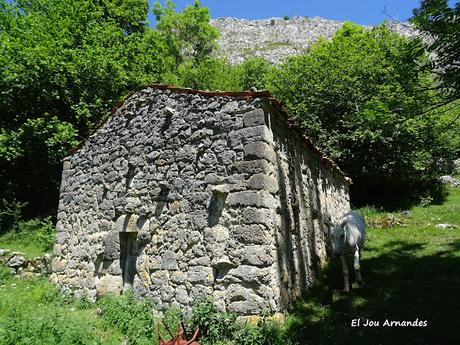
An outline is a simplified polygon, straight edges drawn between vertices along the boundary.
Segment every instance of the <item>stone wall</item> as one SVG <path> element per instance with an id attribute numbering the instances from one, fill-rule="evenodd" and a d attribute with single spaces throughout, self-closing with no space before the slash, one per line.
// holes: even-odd
<path id="1" fill-rule="evenodd" d="M 284 306 L 297 297 L 310 285 L 327 258 L 329 239 L 329 229 L 328 224 L 337 222 L 344 213 L 350 210 L 348 183 L 339 175 L 328 167 L 315 155 L 307 148 L 301 135 L 289 128 L 286 119 L 272 106 L 264 104 L 266 111 L 271 114 L 270 119 L 274 140 L 274 148 L 276 152 L 275 176 L 279 190 L 276 196 L 279 203 L 276 216 L 276 226 L 275 241 L 277 250 L 279 287 L 280 287 L 280 305 Z"/>
<path id="2" fill-rule="evenodd" d="M 196 298 L 203 295 L 213 296 L 220 309 L 248 314 L 280 310 L 301 290 L 308 286 L 325 256 L 324 216 L 335 218 L 349 207 L 345 181 L 308 150 L 298 135 L 292 135 L 275 108 L 267 105 L 268 100 L 255 97 L 205 94 L 156 89 L 149 87 L 138 92 L 126 100 L 119 110 L 75 152 L 64 161 L 55 250 L 51 279 L 62 287 L 93 298 L 105 293 L 119 293 L 132 288 L 137 296 L 153 298 L 160 308 L 171 305 L 186 307 Z"/>

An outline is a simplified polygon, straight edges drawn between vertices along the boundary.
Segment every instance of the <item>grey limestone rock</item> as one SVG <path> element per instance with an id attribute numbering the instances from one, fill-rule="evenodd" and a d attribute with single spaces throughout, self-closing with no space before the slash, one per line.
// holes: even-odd
<path id="1" fill-rule="evenodd" d="M 244 146 L 244 154 L 246 160 L 255 159 L 265 159 L 272 163 L 276 163 L 277 159 L 276 155 L 272 147 L 268 144 L 264 142 L 251 142 Z"/>
<path id="2" fill-rule="evenodd" d="M 119 259 L 120 257 L 120 245 L 119 232 L 113 231 L 109 231 L 111 232 L 108 232 L 104 240 L 104 250 L 103 255 L 105 260 L 112 260 Z"/>
<path id="3" fill-rule="evenodd" d="M 277 203 L 276 199 L 269 193 L 263 191 L 243 191 L 231 193 L 228 195 L 226 203 L 230 206 L 251 206 L 265 208 L 272 208 L 276 207 Z"/>
<path id="4" fill-rule="evenodd" d="M 25 262 L 25 258 L 23 256 L 16 254 L 14 254 L 7 262 L 7 266 L 13 268 L 17 268 L 21 267 L 24 263 Z"/>
<path id="5" fill-rule="evenodd" d="M 255 56 L 262 57 L 273 63 L 280 63 L 289 56 L 302 54 L 308 52 L 309 47 L 320 38 L 331 39 L 338 29 L 343 26 L 343 22 L 317 17 L 306 17 L 296 16 L 290 19 L 274 18 L 253 20 L 225 17 L 210 20 L 211 24 L 217 28 L 220 33 L 220 37 L 218 41 L 219 48 L 217 54 L 226 58 L 234 65 L 242 62 L 249 57 Z M 412 37 L 419 34 L 410 23 L 390 21 L 385 24 L 392 30 L 406 37 Z"/>
<path id="6" fill-rule="evenodd" d="M 449 185 L 453 187 L 460 187 L 460 180 L 452 176 L 448 175 L 443 175 L 445 176 L 442 176 L 438 179 L 444 184 L 445 184 Z"/>
<path id="7" fill-rule="evenodd" d="M 261 109 L 257 109 L 252 111 L 251 111 L 243 115 L 243 120 L 244 126 L 249 127 L 261 125 L 265 125 L 265 114 L 263 110 Z"/>

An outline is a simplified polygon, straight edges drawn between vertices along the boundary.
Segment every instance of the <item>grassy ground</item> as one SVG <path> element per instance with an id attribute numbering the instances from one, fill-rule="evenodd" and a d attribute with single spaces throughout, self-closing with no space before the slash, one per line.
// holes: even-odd
<path id="1" fill-rule="evenodd" d="M 17 279 L 13 277 L 9 277 L 4 270 L 0 272 L 0 344 L 4 345 L 31 344 L 120 344 L 120 334 L 116 328 L 110 327 L 97 317 L 96 308 L 87 309 L 72 300 L 67 300 L 52 286 L 44 278 L 38 279 Z"/>
<path id="2" fill-rule="evenodd" d="M 362 287 L 354 286 L 354 290 L 348 294 L 341 293 L 342 284 L 340 263 L 334 260 L 320 276 L 315 287 L 294 307 L 290 320 L 290 336 L 303 344 L 458 344 L 460 340 L 460 297 L 460 189 L 451 189 L 445 204 L 414 208 L 409 212 L 391 214 L 365 209 L 367 222 L 373 225 L 368 231 L 366 247 L 362 254 L 362 269 L 365 282 Z M 385 319 L 402 321 L 427 320 L 427 327 L 383 327 Z M 380 321 L 380 327 L 351 327 L 352 320 L 360 318 L 362 324 L 366 319 Z M 453 229 L 440 229 L 435 226 L 441 223 L 449 223 L 457 227 Z"/>
<path id="3" fill-rule="evenodd" d="M 223 337 L 207 343 L 256 345 L 291 344 L 307 345 L 312 344 L 428 344 L 433 345 L 458 344 L 460 337 L 460 189 L 451 189 L 445 204 L 416 207 L 407 212 L 389 214 L 371 209 L 363 209 L 369 227 L 366 247 L 362 253 L 362 270 L 365 283 L 359 288 L 355 283 L 351 292 L 347 294 L 341 293 L 342 285 L 340 260 L 333 260 L 318 277 L 317 282 L 304 297 L 294 305 L 281 332 L 284 341 L 267 341 L 267 334 L 274 333 L 267 327 L 262 331 L 255 329 L 240 330 L 240 341 L 227 342 Z M 119 344 L 126 338 L 129 344 L 155 344 L 153 333 L 154 319 L 149 305 L 135 305 L 129 300 L 107 300 L 95 305 L 68 300 L 62 296 L 44 279 L 21 280 L 10 276 L 0 266 L 0 344 Z M 388 327 L 382 326 L 386 319 L 393 321 L 427 321 L 427 327 Z M 366 319 L 380 322 L 380 327 L 362 327 Z M 17 247 L 11 242 L 9 248 L 34 253 L 33 248 Z M 441 223 L 450 223 L 456 228 L 440 229 L 435 226 Z M 361 319 L 361 327 L 350 327 L 353 319 Z M 101 317 L 97 317 L 97 307 L 107 310 Z M 216 334 L 225 330 L 215 328 Z M 207 322 L 217 327 L 215 322 Z"/>
<path id="4" fill-rule="evenodd" d="M 42 219 L 38 218 L 25 221 L 20 221 L 12 226 L 8 232 L 0 234 L 0 248 L 23 253 L 22 255 L 27 258 L 31 258 L 44 255 L 47 252 L 51 252 L 54 243 L 55 233 L 54 225 L 49 217 Z"/>
<path id="5" fill-rule="evenodd" d="M 12 240 L 9 238 L 4 238 L 7 236 L 2 236 L 0 239 L 0 248 L 21 253 L 23 253 L 26 258 L 30 259 L 35 257 L 45 255 L 45 250 L 44 250 L 33 243 L 23 242 L 19 242 Z"/>

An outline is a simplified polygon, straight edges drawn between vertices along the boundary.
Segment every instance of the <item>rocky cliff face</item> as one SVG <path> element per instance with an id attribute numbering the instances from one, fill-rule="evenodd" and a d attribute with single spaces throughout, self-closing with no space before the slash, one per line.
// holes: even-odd
<path id="1" fill-rule="evenodd" d="M 301 54 L 307 52 L 311 44 L 315 42 L 320 38 L 331 39 L 337 30 L 342 27 L 344 22 L 335 21 L 318 17 L 311 18 L 305 17 L 297 17 L 287 20 L 280 18 L 274 18 L 258 20 L 251 20 L 225 17 L 211 20 L 211 24 L 219 30 L 221 36 L 218 42 L 220 48 L 219 55 L 227 58 L 233 64 L 239 63 L 252 56 L 261 56 L 273 63 L 279 63 L 288 56 Z M 409 23 L 390 22 L 386 24 L 393 30 L 405 36 L 412 36 L 418 34 Z"/>

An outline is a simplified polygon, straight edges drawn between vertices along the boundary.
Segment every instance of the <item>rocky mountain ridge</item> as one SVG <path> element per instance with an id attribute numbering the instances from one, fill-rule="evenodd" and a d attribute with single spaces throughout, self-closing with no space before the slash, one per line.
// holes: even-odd
<path id="1" fill-rule="evenodd" d="M 273 63 L 279 63 L 288 56 L 301 54 L 307 52 L 310 45 L 315 42 L 321 37 L 331 39 L 337 30 L 343 26 L 344 22 L 317 17 L 300 17 L 296 16 L 291 19 L 274 18 L 251 20 L 228 17 L 223 17 L 211 20 L 211 24 L 219 30 L 220 34 L 218 55 L 228 58 L 231 64 L 238 64 L 251 56 L 261 56 Z M 390 21 L 386 24 L 393 30 L 407 37 L 418 35 L 417 31 L 408 23 Z"/>

